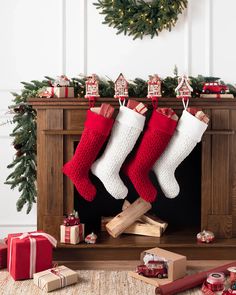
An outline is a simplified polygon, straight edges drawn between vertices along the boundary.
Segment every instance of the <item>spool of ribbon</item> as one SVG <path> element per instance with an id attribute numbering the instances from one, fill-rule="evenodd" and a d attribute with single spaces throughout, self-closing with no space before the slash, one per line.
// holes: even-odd
<path id="1" fill-rule="evenodd" d="M 27 233 L 23 233 L 19 236 L 11 238 L 10 244 L 9 263 L 9 272 L 11 271 L 12 263 L 12 244 L 13 240 L 17 239 L 21 239 L 20 240 L 28 238 L 30 242 L 30 258 L 29 273 L 29 277 L 33 279 L 33 275 L 36 271 L 36 260 L 37 248 L 37 244 L 36 237 L 43 237 L 47 239 L 52 245 L 54 247 L 58 246 L 57 245 L 57 241 L 55 238 L 48 234 L 43 232 L 35 232 L 31 233 L 25 232 Z"/>
<path id="2" fill-rule="evenodd" d="M 231 267 L 226 270 L 228 270 L 230 275 L 229 279 L 231 284 L 232 284 L 236 282 L 236 265 L 235 267 Z"/>
<path id="3" fill-rule="evenodd" d="M 206 280 L 203 284 L 201 290 L 204 294 L 210 295 L 214 295 L 216 291 L 217 292 L 220 292 L 224 290 L 225 275 L 222 273 L 210 273 L 207 278 Z"/>

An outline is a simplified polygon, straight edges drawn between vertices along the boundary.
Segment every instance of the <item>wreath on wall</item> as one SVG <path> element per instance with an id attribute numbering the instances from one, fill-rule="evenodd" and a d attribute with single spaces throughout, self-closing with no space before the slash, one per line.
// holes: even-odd
<path id="1" fill-rule="evenodd" d="M 179 14 L 181 14 L 187 6 L 188 2 L 187 0 L 155 0 L 151 1 L 137 0 L 97 0 L 99 1 L 93 4 L 101 11 L 100 14 L 105 14 L 105 19 L 103 23 L 118 29 L 117 34 L 123 33 L 126 35 L 133 36 L 133 39 L 140 38 L 142 39 L 144 35 L 150 35 L 152 39 L 156 34 L 156 36 L 163 30 L 171 31 L 172 27 L 174 27 L 178 19 Z"/>

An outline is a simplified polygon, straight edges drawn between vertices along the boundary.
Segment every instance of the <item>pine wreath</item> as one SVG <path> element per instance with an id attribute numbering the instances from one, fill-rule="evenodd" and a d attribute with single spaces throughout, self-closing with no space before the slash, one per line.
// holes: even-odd
<path id="1" fill-rule="evenodd" d="M 140 38 L 142 39 L 144 35 L 150 35 L 152 39 L 155 35 L 157 36 L 161 31 L 165 29 L 169 31 L 175 26 L 179 16 L 187 6 L 188 0 L 155 0 L 151 1 L 137 0 L 98 0 L 98 2 L 93 4 L 101 11 L 100 14 L 105 14 L 105 19 L 103 23 L 118 29 L 117 34 L 123 33 L 133 37 L 133 39 Z"/>

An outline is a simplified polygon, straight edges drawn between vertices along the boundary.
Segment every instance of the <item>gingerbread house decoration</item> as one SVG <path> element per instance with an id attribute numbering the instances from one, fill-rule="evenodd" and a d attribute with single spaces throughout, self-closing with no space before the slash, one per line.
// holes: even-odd
<path id="1" fill-rule="evenodd" d="M 150 98 L 160 97 L 162 96 L 161 93 L 161 80 L 158 75 L 152 75 L 154 76 L 149 76 L 148 87 L 148 93 L 147 97 Z"/>
<path id="2" fill-rule="evenodd" d="M 124 99 L 128 97 L 128 83 L 126 79 L 124 77 L 122 73 L 121 73 L 115 82 L 115 93 L 114 98 Z"/>
<path id="3" fill-rule="evenodd" d="M 99 83 L 96 75 L 94 74 L 92 75 L 87 77 L 86 86 L 86 93 L 85 98 L 93 98 L 100 97 L 99 92 Z"/>
<path id="4" fill-rule="evenodd" d="M 176 96 L 177 98 L 188 99 L 191 97 L 191 93 L 193 90 L 193 89 L 190 85 L 190 81 L 187 76 L 183 75 L 183 76 L 178 78 L 178 85 L 176 89 L 175 88 Z"/>

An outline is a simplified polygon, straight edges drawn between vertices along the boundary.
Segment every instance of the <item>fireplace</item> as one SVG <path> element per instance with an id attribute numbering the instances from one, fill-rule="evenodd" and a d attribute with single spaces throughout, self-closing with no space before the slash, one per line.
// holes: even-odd
<path id="1" fill-rule="evenodd" d="M 181 187 L 180 195 L 174 200 L 170 200 L 164 197 L 160 189 L 157 201 L 153 206 L 153 212 L 170 224 L 164 236 L 159 238 L 125 235 L 115 239 L 103 232 L 100 236 L 100 242 L 96 245 L 60 245 L 55 254 L 57 261 L 62 259 L 73 261 L 84 259 L 98 260 L 111 259 L 138 259 L 140 251 L 157 245 L 186 255 L 192 259 L 207 259 L 210 254 L 212 259 L 235 259 L 236 247 L 236 169 L 234 164 L 236 160 L 236 103 L 233 99 L 209 100 L 198 98 L 191 101 L 191 106 L 202 107 L 205 112 L 209 114 L 211 121 L 208 129 L 203 137 L 202 143 L 197 146 L 191 154 L 181 165 L 177 171 L 177 178 Z M 80 208 L 87 205 L 90 216 L 84 211 L 80 213 L 87 224 L 88 231 L 93 229 L 97 230 L 100 223 L 99 218 L 95 213 L 98 206 L 102 206 L 104 215 L 114 215 L 120 211 L 122 206 L 122 201 L 115 202 L 106 192 L 99 180 L 94 176 L 97 188 L 100 193 L 93 205 L 86 202 L 79 198 L 71 180 L 62 174 L 61 169 L 64 163 L 71 159 L 82 132 L 88 104 L 84 99 L 37 99 L 31 98 L 30 103 L 37 111 L 37 146 L 38 168 L 37 182 L 38 186 L 37 218 L 38 229 L 42 229 L 59 239 L 59 227 L 65 214 L 70 212 L 80 204 Z M 196 244 L 195 235 L 198 231 L 205 228 L 211 230 L 216 234 L 217 239 L 213 245 Z M 160 98 L 159 106 L 172 107 L 180 115 L 182 107 L 181 102 L 174 98 Z M 130 184 L 126 183 L 129 187 L 128 199 L 132 201 L 138 196 Z M 118 110 L 118 103 L 115 99 L 107 98 L 99 101 L 111 103 Z M 138 99 L 148 104 L 149 100 L 143 99 Z"/>

